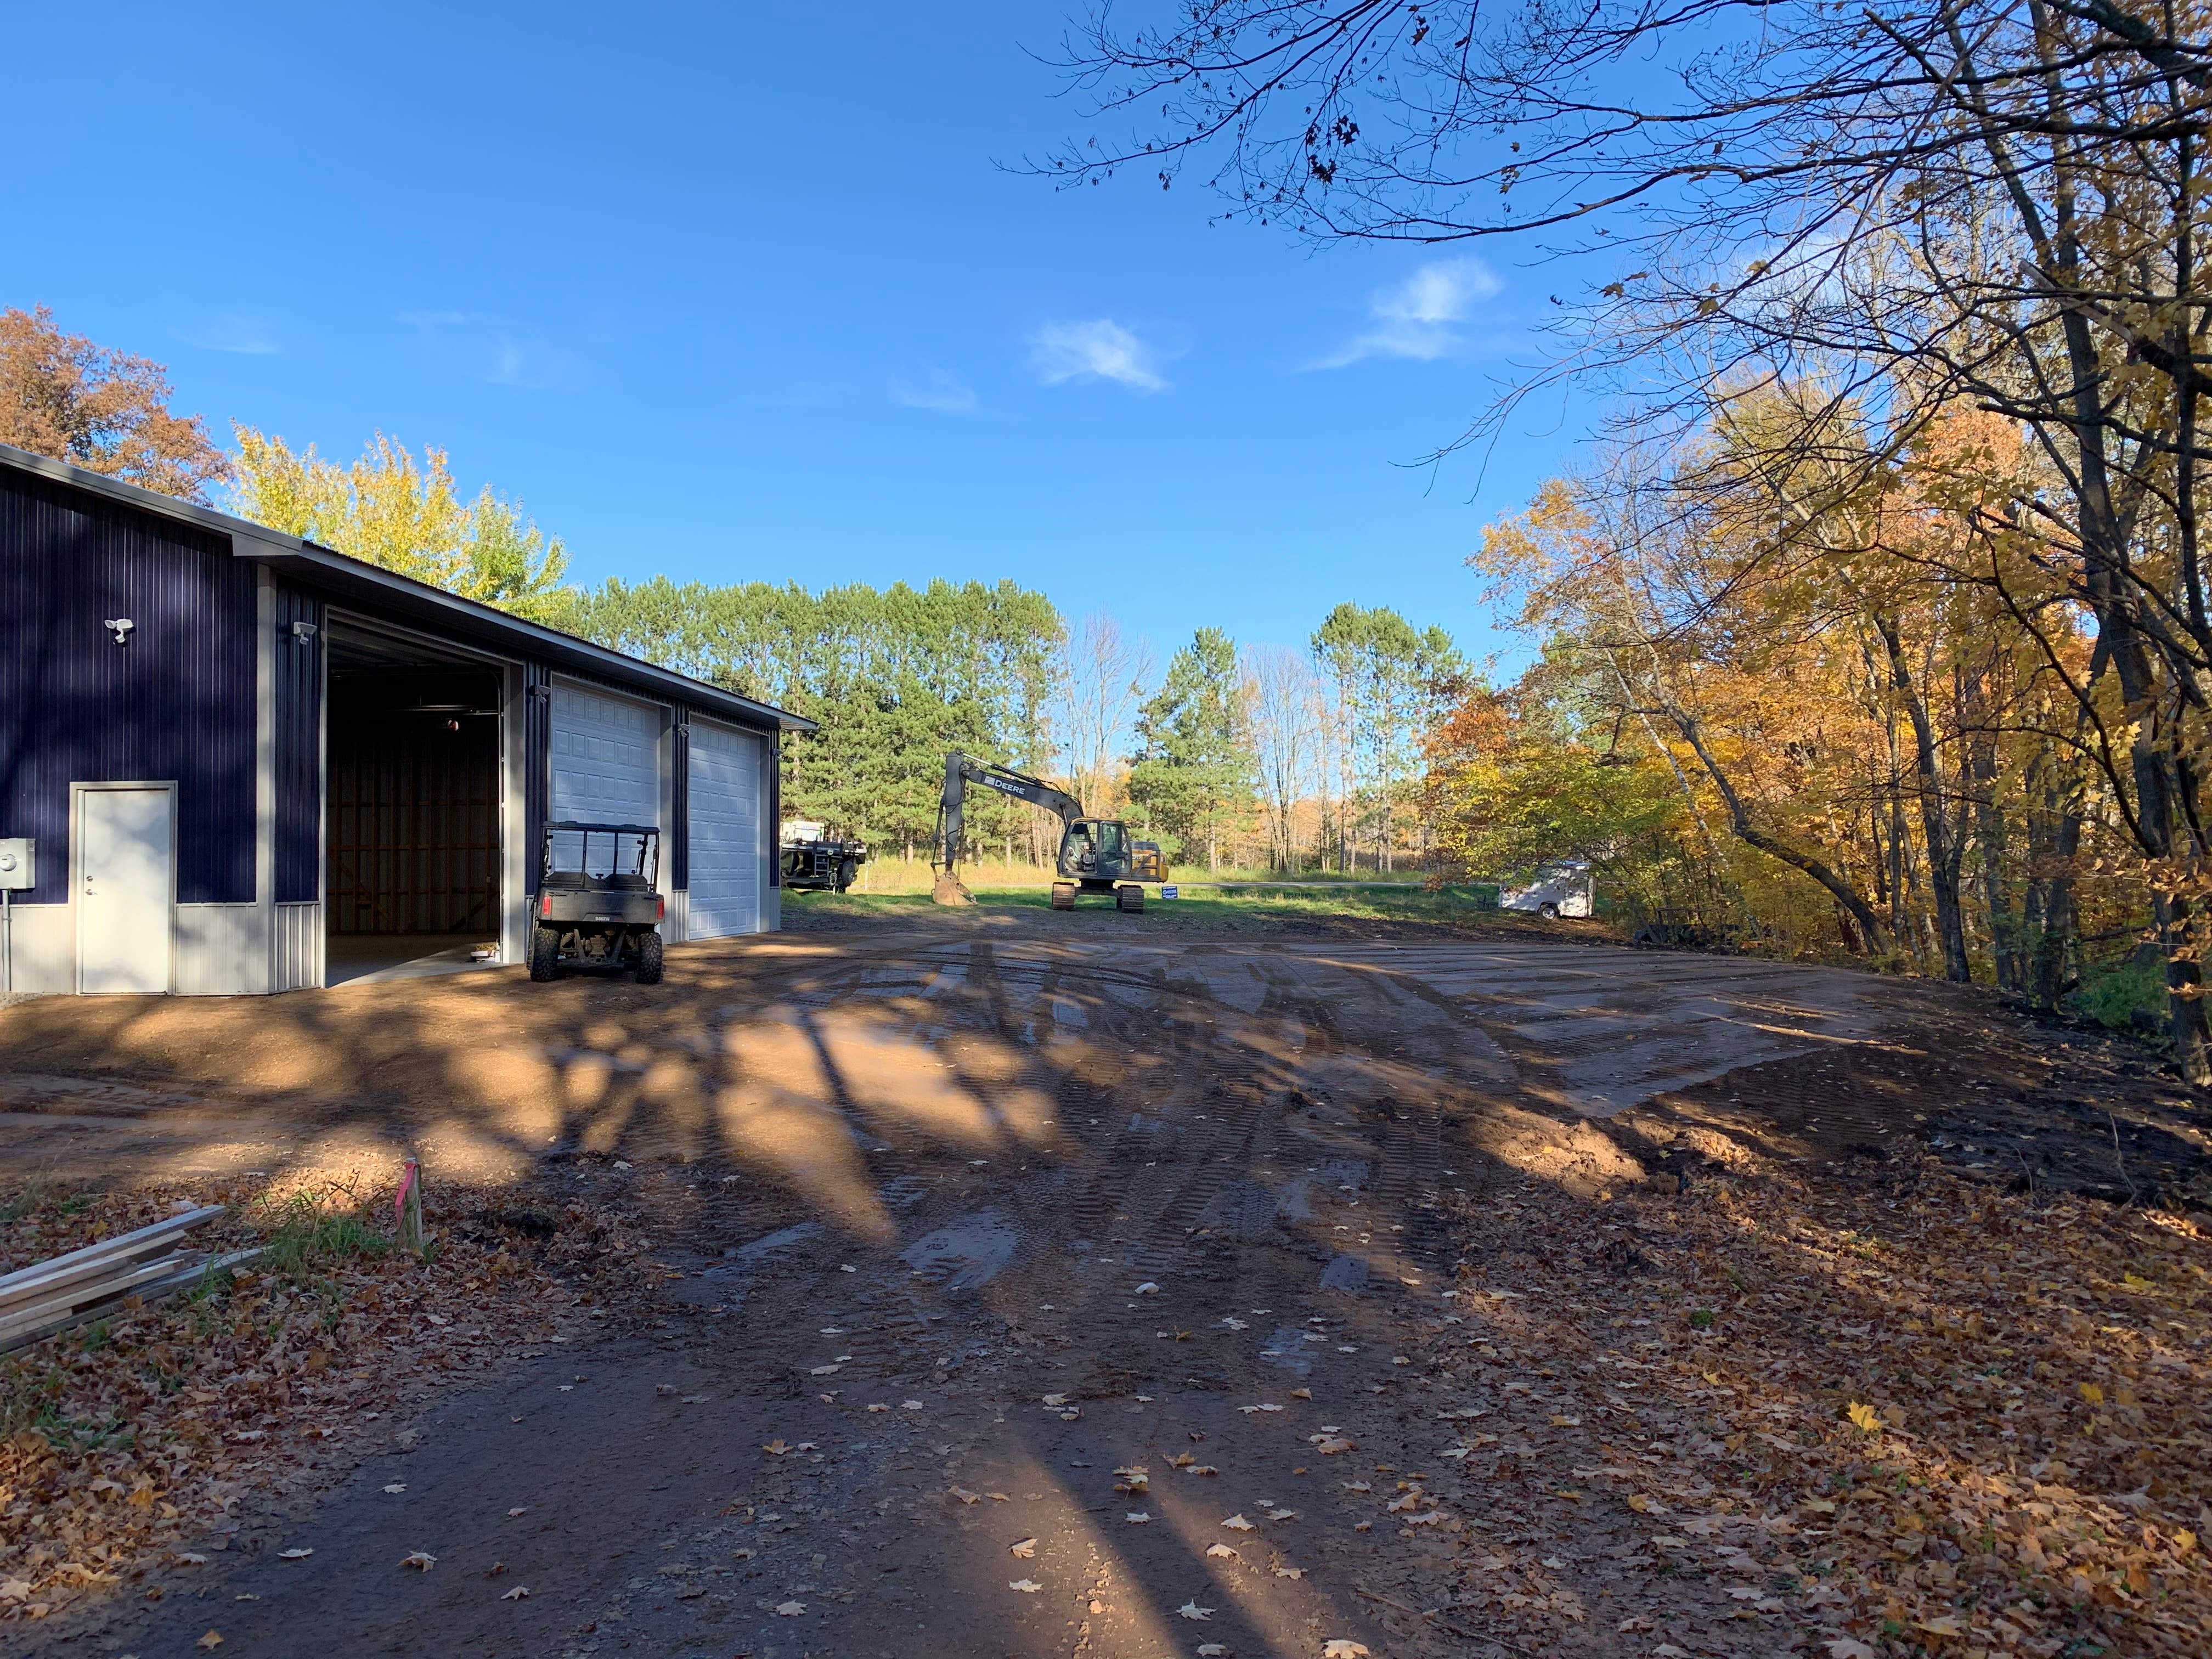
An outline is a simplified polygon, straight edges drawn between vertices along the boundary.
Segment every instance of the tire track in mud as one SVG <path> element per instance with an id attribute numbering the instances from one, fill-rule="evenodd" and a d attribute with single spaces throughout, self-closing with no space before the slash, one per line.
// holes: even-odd
<path id="1" fill-rule="evenodd" d="M 933 1370 L 937 1362 L 929 1352 L 933 1322 L 920 1297 L 908 1286 L 886 1278 L 855 1294 L 853 1304 L 862 1311 L 829 1322 L 841 1334 L 817 1339 L 836 1345 L 836 1352 L 851 1356 L 833 1376 L 809 1380 L 821 1391 L 842 1390 L 860 1381 L 904 1383 Z"/>
<path id="2" fill-rule="evenodd" d="M 1228 1185 L 1250 1169 L 1269 1109 L 1263 1096 L 1249 1084 L 1235 1091 L 1238 1098 L 1227 1113 L 1208 1112 L 1206 1119 L 1210 1133 L 1194 1152 L 1184 1179 L 1144 1229 L 1142 1239 L 1133 1252 L 1133 1266 L 1146 1274 L 1164 1273 L 1186 1262 L 1191 1250 L 1189 1231 Z"/>

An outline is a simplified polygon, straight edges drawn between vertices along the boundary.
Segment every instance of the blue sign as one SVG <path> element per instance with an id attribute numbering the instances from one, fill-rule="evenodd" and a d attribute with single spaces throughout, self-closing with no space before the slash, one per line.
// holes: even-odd
<path id="1" fill-rule="evenodd" d="M 1179 897 L 1178 888 L 1174 884 L 1165 884 L 1160 889 L 1160 896 L 1164 900 L 1172 900 Z"/>

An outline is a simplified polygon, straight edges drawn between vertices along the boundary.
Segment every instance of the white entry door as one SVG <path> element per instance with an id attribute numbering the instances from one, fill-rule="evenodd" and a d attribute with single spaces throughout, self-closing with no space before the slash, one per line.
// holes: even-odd
<path id="1" fill-rule="evenodd" d="M 689 870 L 687 938 L 701 939 L 760 931 L 762 823 L 760 809 L 761 747 L 756 737 L 695 720 L 690 726 L 688 779 Z"/>
<path id="2" fill-rule="evenodd" d="M 85 993 L 167 994 L 171 988 L 173 883 L 171 790 L 165 787 L 85 788 L 80 793 L 76 898 L 79 989 Z"/>

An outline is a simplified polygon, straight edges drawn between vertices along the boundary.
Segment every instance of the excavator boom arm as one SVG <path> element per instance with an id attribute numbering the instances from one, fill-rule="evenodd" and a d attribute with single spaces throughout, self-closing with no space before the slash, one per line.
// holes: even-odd
<path id="1" fill-rule="evenodd" d="M 933 862 L 948 872 L 957 867 L 964 828 L 964 799 L 969 782 L 1049 810 L 1066 823 L 1084 816 L 1081 803 L 1072 794 L 1039 779 L 955 752 L 947 754 Z"/>

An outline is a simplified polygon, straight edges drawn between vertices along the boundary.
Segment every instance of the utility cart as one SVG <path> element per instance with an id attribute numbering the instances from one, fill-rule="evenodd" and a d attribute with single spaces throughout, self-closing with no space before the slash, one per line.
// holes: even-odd
<path id="1" fill-rule="evenodd" d="M 663 974 L 663 943 L 658 928 L 665 918 L 665 901 L 657 890 L 659 830 L 652 826 L 559 820 L 544 825 L 539 895 L 528 960 L 532 981 L 551 981 L 562 965 L 634 969 L 638 984 L 658 984 Z"/>
<path id="2" fill-rule="evenodd" d="M 869 850 L 864 841 L 830 837 L 823 823 L 809 820 L 788 820 L 782 827 L 779 851 L 782 886 L 788 890 L 803 889 L 844 892 L 855 880 L 860 865 L 868 860 Z"/>

